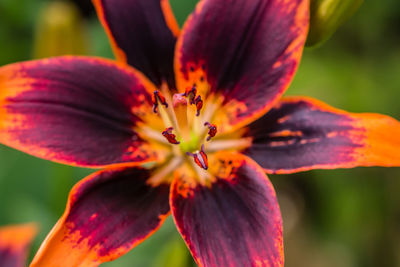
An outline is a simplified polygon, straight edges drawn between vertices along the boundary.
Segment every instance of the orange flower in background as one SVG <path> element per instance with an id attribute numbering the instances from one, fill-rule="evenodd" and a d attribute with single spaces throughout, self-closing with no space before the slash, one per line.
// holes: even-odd
<path id="1" fill-rule="evenodd" d="M 15 225 L 3 227 L 0 227 L 0 266 L 5 267 L 22 267 L 26 266 L 26 262 L 30 245 L 35 236 L 37 232 L 37 226 L 33 224 L 27 224 L 23 225 Z"/>
<path id="2" fill-rule="evenodd" d="M 307 33 L 309 4 L 307 0 L 201 0 L 180 31 L 167 0 L 94 0 L 98 15 L 110 38 L 118 61 L 89 57 L 62 57 L 13 64 L 0 68 L 0 142 L 35 156 L 70 165 L 103 169 L 80 181 L 71 191 L 65 212 L 48 236 L 33 261 L 32 266 L 96 266 L 119 257 L 144 240 L 160 227 L 171 212 L 178 229 L 199 266 L 282 266 L 284 261 L 281 216 L 275 193 L 265 173 L 289 173 L 318 168 L 346 168 L 358 166 L 399 166 L 400 123 L 389 117 L 377 114 L 353 114 L 333 108 L 316 100 L 302 97 L 280 99 L 291 81 L 299 63 Z"/>

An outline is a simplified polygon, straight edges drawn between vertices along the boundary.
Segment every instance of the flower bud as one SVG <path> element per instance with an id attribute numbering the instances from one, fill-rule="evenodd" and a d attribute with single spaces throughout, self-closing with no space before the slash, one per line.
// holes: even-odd
<path id="1" fill-rule="evenodd" d="M 310 28 L 306 44 L 306 46 L 314 46 L 322 43 L 328 39 L 335 32 L 339 26 L 345 22 L 348 18 L 352 16 L 359 7 L 364 0 L 311 0 L 310 5 Z"/>
<path id="2" fill-rule="evenodd" d="M 79 11 L 74 4 L 68 1 L 52 1 L 45 4 L 41 12 L 36 26 L 33 58 L 41 58 L 64 55 L 72 55 L 87 54 L 87 48 L 84 30 L 84 26 Z"/>

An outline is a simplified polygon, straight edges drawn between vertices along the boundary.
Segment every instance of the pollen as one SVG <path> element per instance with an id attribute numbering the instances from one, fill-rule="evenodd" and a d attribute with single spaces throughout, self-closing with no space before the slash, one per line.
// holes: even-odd
<path id="1" fill-rule="evenodd" d="M 157 90 L 153 93 L 152 97 L 153 107 L 153 112 L 156 113 L 158 108 L 159 102 L 167 108 L 168 108 L 168 105 L 165 98 L 161 93 L 161 92 Z"/>
<path id="2" fill-rule="evenodd" d="M 196 98 L 194 104 L 195 102 L 196 110 L 196 116 L 199 116 L 200 114 L 200 112 L 203 106 L 203 101 L 200 95 L 199 94 Z"/>
<path id="3" fill-rule="evenodd" d="M 207 155 L 204 150 L 204 145 L 202 145 L 200 151 L 196 151 L 195 153 L 186 152 L 187 155 L 193 157 L 194 161 L 197 165 L 205 170 L 209 169 L 208 168 L 208 159 Z"/>
<path id="4" fill-rule="evenodd" d="M 208 135 L 206 140 L 209 141 L 215 136 L 217 132 L 217 128 L 216 125 L 212 124 L 208 122 L 207 122 L 203 124 L 205 125 L 204 126 L 208 127 L 209 131 L 208 129 Z"/>
<path id="5" fill-rule="evenodd" d="M 196 85 L 194 85 L 191 87 L 186 88 L 185 94 L 184 95 L 189 99 L 189 103 L 192 105 L 195 104 L 195 99 L 197 92 L 197 90 Z"/>
<path id="6" fill-rule="evenodd" d="M 180 144 L 180 142 L 176 140 L 176 135 L 172 133 L 173 129 L 173 127 L 170 127 L 168 128 L 162 132 L 162 135 L 167 139 L 170 144 Z"/>

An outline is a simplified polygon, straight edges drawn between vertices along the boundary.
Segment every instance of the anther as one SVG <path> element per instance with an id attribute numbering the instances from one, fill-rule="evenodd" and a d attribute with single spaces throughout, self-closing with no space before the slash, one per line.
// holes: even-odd
<path id="1" fill-rule="evenodd" d="M 162 133 L 163 136 L 167 139 L 169 143 L 174 144 L 180 144 L 180 142 L 176 140 L 176 135 L 172 133 L 173 127 L 168 127 L 170 128 L 165 129 Z"/>
<path id="2" fill-rule="evenodd" d="M 216 125 L 212 124 L 208 122 L 207 122 L 203 124 L 205 125 L 204 126 L 208 127 L 209 131 L 208 132 L 208 136 L 206 140 L 209 141 L 215 136 L 217 132 L 217 128 Z"/>
<path id="3" fill-rule="evenodd" d="M 195 99 L 197 92 L 196 85 L 191 86 L 193 87 L 187 87 L 185 92 L 185 96 L 188 97 L 190 105 L 191 104 L 195 104 Z"/>
<path id="4" fill-rule="evenodd" d="M 203 105 L 203 100 L 202 100 L 200 95 L 198 95 L 195 100 L 196 110 L 197 108 L 196 116 L 199 116 L 200 114 L 200 110 L 202 109 Z"/>
<path id="5" fill-rule="evenodd" d="M 152 96 L 153 108 L 153 112 L 156 113 L 157 113 L 157 109 L 159 104 L 159 102 L 167 108 L 168 108 L 168 105 L 165 98 L 161 93 L 160 91 L 156 90 L 155 90 Z"/>
<path id="6" fill-rule="evenodd" d="M 187 155 L 193 157 L 195 163 L 200 167 L 206 170 L 208 169 L 208 159 L 206 154 L 204 151 L 204 143 L 201 147 L 201 150 L 194 153 L 186 152 Z"/>

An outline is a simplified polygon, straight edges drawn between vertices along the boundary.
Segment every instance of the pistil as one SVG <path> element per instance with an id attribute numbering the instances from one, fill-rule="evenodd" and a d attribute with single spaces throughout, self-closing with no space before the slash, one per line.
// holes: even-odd
<path id="1" fill-rule="evenodd" d="M 175 114 L 178 124 L 180 133 L 182 138 L 186 141 L 190 140 L 190 126 L 188 121 L 187 102 L 187 101 L 184 94 L 174 94 L 173 97 L 173 105 Z"/>

